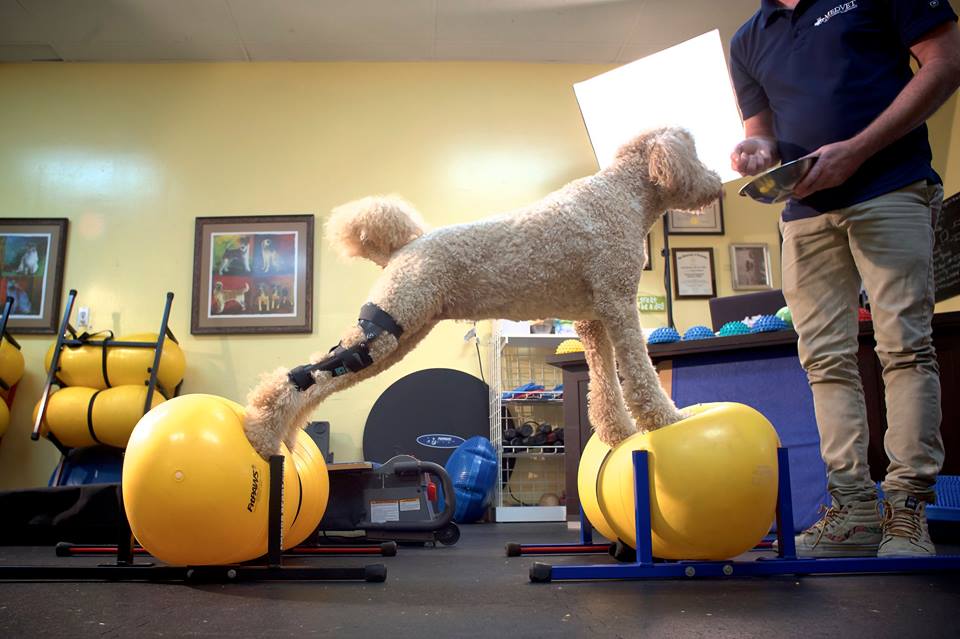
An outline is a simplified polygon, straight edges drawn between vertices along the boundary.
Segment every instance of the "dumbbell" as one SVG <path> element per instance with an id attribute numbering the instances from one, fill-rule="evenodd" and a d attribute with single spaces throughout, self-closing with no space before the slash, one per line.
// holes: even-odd
<path id="1" fill-rule="evenodd" d="M 537 430 L 538 433 L 546 434 L 550 433 L 553 429 L 552 425 L 546 422 L 542 422 L 539 426 Z"/>
<path id="2" fill-rule="evenodd" d="M 518 437 L 518 432 L 516 428 L 512 427 L 508 427 L 504 432 L 503 436 L 503 440 L 508 442 Z"/>
<path id="3" fill-rule="evenodd" d="M 540 426 L 540 424 L 534 421 L 527 421 L 522 424 L 518 430 L 519 437 L 528 438 L 532 436 Z"/>

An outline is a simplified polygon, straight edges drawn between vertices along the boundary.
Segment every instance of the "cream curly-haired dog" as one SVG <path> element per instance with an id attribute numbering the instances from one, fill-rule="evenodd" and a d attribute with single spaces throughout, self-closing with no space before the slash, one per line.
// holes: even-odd
<path id="1" fill-rule="evenodd" d="M 326 226 L 328 238 L 345 255 L 366 257 L 385 269 L 369 294 L 367 306 L 377 309 L 376 326 L 363 322 L 345 332 L 337 351 L 315 353 L 309 360 L 315 365 L 267 372 L 248 397 L 244 430 L 256 450 L 265 457 L 278 451 L 282 440 L 291 446 L 310 412 L 329 395 L 377 374 L 402 359 L 440 320 L 529 319 L 556 317 L 572 319 L 583 343 L 590 373 L 589 416 L 599 438 L 612 446 L 639 429 L 649 430 L 678 421 L 682 416 L 660 386 L 643 338 L 635 299 L 644 261 L 644 240 L 653 224 L 668 209 L 697 210 L 721 195 L 721 179 L 698 160 L 692 136 L 683 129 L 661 128 L 641 134 L 620 148 L 612 165 L 593 175 L 574 181 L 531 206 L 475 222 L 427 230 L 417 213 L 402 199 L 369 197 L 335 209 Z M 341 358 L 350 366 L 330 366 Z"/>

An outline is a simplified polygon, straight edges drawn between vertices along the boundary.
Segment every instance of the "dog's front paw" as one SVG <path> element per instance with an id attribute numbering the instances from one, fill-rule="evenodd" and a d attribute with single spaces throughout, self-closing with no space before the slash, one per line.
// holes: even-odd
<path id="1" fill-rule="evenodd" d="M 248 407 L 244 420 L 244 431 L 247 438 L 254 449 L 264 460 L 268 460 L 273 455 L 281 453 L 281 438 L 277 431 L 264 422 L 263 415 Z"/>

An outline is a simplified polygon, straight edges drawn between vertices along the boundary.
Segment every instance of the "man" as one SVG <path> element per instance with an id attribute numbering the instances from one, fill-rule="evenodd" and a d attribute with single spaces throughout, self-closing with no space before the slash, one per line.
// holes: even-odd
<path id="1" fill-rule="evenodd" d="M 747 134 L 731 155 L 732 166 L 742 174 L 757 174 L 776 164 L 813 154 L 819 158 L 786 205 L 780 221 L 783 238 L 783 288 L 799 337 L 799 354 L 811 386 L 832 503 L 822 520 L 796 538 L 798 553 L 816 556 L 905 556 L 934 554 L 923 506 L 934 499 L 933 486 L 943 463 L 939 375 L 930 329 L 934 301 L 932 267 L 933 223 L 943 201 L 942 182 L 932 168 L 925 120 L 954 93 L 960 81 L 960 39 L 956 14 L 945 0 L 762 0 L 760 10 L 738 30 L 731 43 L 731 71 Z M 882 518 L 867 463 L 868 426 L 857 364 L 857 302 L 861 283 L 870 296 L 878 356 L 883 366 L 888 426 L 884 443 L 890 461 L 883 487 L 886 495 Z M 910 69 L 911 54 L 920 66 L 915 75 Z"/>

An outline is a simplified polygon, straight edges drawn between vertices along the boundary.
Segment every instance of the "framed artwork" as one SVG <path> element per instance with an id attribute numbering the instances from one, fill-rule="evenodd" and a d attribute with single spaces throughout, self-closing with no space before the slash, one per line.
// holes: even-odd
<path id="1" fill-rule="evenodd" d="M 650 235 L 648 234 L 645 239 L 645 259 L 644 263 L 643 270 L 648 271 L 653 271 L 653 265 L 651 243 Z"/>
<path id="2" fill-rule="evenodd" d="M 724 235 L 724 229 L 722 198 L 718 198 L 697 212 L 679 211 L 667 211 L 666 216 L 666 224 L 668 233 L 674 235 Z"/>
<path id="3" fill-rule="evenodd" d="M 676 299 L 702 299 L 716 297 L 716 287 L 713 248 L 671 248 L 674 280 L 674 291 Z"/>
<path id="4" fill-rule="evenodd" d="M 772 288 L 772 277 L 768 245 L 763 243 L 755 244 L 730 244 L 732 280 L 733 290 L 759 290 Z"/>
<path id="5" fill-rule="evenodd" d="M 16 333 L 55 334 L 59 326 L 68 220 L 64 218 L 9 218 L 0 220 L 0 307 L 8 297 L 13 297 L 14 301 L 7 328 Z"/>
<path id="6" fill-rule="evenodd" d="M 312 301 L 314 217 L 310 215 L 277 216 L 196 217 L 191 332 L 196 334 L 312 333 Z"/>

